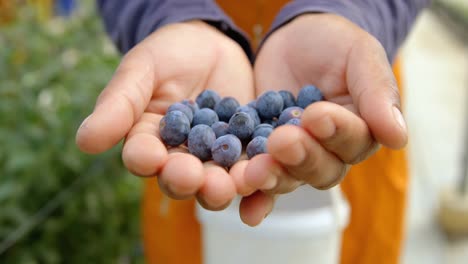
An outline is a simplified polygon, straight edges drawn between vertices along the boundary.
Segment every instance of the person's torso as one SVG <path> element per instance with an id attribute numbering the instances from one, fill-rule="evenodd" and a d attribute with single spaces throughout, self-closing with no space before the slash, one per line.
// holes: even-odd
<path id="1" fill-rule="evenodd" d="M 283 0 L 240 0 L 236 1 L 228 0 L 217 0 L 217 2 L 222 9 L 226 12 L 228 16 L 232 18 L 235 24 L 241 28 L 251 38 L 253 47 L 256 47 L 263 35 L 269 30 L 271 24 L 282 7 L 291 1 Z"/>

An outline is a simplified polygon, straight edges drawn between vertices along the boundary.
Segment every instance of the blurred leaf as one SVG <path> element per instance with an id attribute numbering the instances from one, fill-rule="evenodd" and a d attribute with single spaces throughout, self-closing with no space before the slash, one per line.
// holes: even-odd
<path id="1" fill-rule="evenodd" d="M 22 224 L 31 220 L 33 216 L 61 191 L 67 189 L 75 180 L 85 176 L 89 179 L 56 208 L 46 220 L 41 222 L 4 253 L 0 255 L 0 263 L 115 263 L 123 259 L 132 259 L 136 247 L 140 244 L 139 225 L 141 190 L 141 182 L 127 173 L 120 159 L 120 146 L 98 156 L 91 156 L 81 153 L 75 145 L 75 133 L 80 123 L 92 109 L 98 94 L 110 78 L 120 59 L 113 46 L 107 38 L 99 18 L 93 9 L 95 1 L 80 1 L 84 9 L 69 20 L 55 18 L 45 24 L 37 23 L 31 10 L 26 8 L 19 10 L 19 21 L 1 29 L 0 40 L 0 231 L 0 244 Z"/>

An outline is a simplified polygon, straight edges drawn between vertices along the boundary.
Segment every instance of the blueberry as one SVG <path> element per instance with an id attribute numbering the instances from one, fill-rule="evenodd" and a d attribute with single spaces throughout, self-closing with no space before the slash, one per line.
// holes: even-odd
<path id="1" fill-rule="evenodd" d="M 294 118 L 290 119 L 287 123 L 286 121 L 286 125 L 293 125 L 300 126 L 301 122 L 302 121 L 298 118 Z"/>
<path id="2" fill-rule="evenodd" d="M 190 99 L 185 99 L 181 101 L 181 103 L 191 108 L 193 115 L 198 109 L 199 111 L 199 107 L 198 104 L 194 101 Z"/>
<path id="3" fill-rule="evenodd" d="M 295 106 L 291 107 L 289 107 L 284 110 L 283 111 L 278 119 L 278 124 L 281 125 L 285 124 L 291 119 L 295 118 L 299 118 L 302 116 L 303 110 L 302 108 Z"/>
<path id="4" fill-rule="evenodd" d="M 228 122 L 229 120 L 236 111 L 236 110 L 240 105 L 236 99 L 232 97 L 225 97 L 215 105 L 214 109 L 217 114 L 218 114 L 219 120 L 223 121 Z"/>
<path id="5" fill-rule="evenodd" d="M 268 124 L 272 126 L 274 127 L 272 128 L 275 128 L 279 126 L 278 119 L 276 118 L 272 118 L 274 119 L 267 120 L 263 120 L 263 124 Z"/>
<path id="6" fill-rule="evenodd" d="M 285 109 L 289 107 L 296 106 L 296 101 L 293 94 L 291 92 L 284 90 L 282 90 L 278 92 L 281 96 L 283 100 L 283 109 Z"/>
<path id="7" fill-rule="evenodd" d="M 260 117 L 264 120 L 269 120 L 275 117 L 278 117 L 283 109 L 283 99 L 281 95 L 277 92 L 275 91 L 269 91 L 264 93 L 257 99 L 256 108 Z"/>
<path id="8" fill-rule="evenodd" d="M 197 157 L 202 161 L 206 161 L 211 159 L 212 155 L 211 154 L 211 148 L 216 139 L 215 133 L 213 131 L 208 125 L 200 124 L 193 127 L 188 135 L 188 146 L 189 152 Z"/>
<path id="9" fill-rule="evenodd" d="M 261 122 L 261 120 L 256 109 L 248 105 L 243 105 L 245 106 L 241 106 L 236 109 L 236 112 L 243 112 L 249 114 L 252 119 L 254 122 L 255 126 L 259 125 Z"/>
<path id="10" fill-rule="evenodd" d="M 204 124 L 210 126 L 214 123 L 219 121 L 219 119 L 215 111 L 211 109 L 207 108 L 203 108 L 195 112 L 192 123 L 192 127 L 200 124 Z"/>
<path id="11" fill-rule="evenodd" d="M 218 138 L 227 134 L 228 134 L 228 123 L 221 121 L 220 121 L 211 125 L 211 127 L 213 130 L 216 136 L 216 138 Z"/>
<path id="12" fill-rule="evenodd" d="M 246 105 L 251 107 L 255 109 L 256 109 L 256 104 L 257 100 L 253 100 L 251 101 Z"/>
<path id="13" fill-rule="evenodd" d="M 247 146 L 246 150 L 248 158 L 250 159 L 256 155 L 259 154 L 268 152 L 267 151 L 266 145 L 267 143 L 267 138 L 261 136 L 257 136 L 251 140 Z"/>
<path id="14" fill-rule="evenodd" d="M 298 106 L 304 109 L 309 105 L 315 102 L 323 100 L 323 96 L 320 90 L 316 87 L 312 85 L 305 85 L 299 92 L 297 99 L 297 106 Z"/>
<path id="15" fill-rule="evenodd" d="M 220 137 L 215 141 L 211 149 L 213 160 L 219 165 L 225 167 L 230 167 L 238 161 L 240 157 L 242 149 L 242 145 L 240 140 L 236 136 L 228 134 Z"/>
<path id="16" fill-rule="evenodd" d="M 170 112 L 176 110 L 183 112 L 187 117 L 190 123 L 192 122 L 193 118 L 193 113 L 190 107 L 181 103 L 175 103 L 168 107 L 167 113 L 168 112 Z"/>
<path id="17" fill-rule="evenodd" d="M 270 134 L 271 134 L 274 129 L 274 128 L 272 125 L 268 124 L 259 124 L 261 125 L 256 126 L 253 133 L 252 138 L 254 138 L 258 136 L 262 136 L 263 137 L 268 138 Z"/>
<path id="18" fill-rule="evenodd" d="M 198 95 L 196 99 L 196 103 L 198 104 L 199 108 L 207 108 L 214 109 L 215 105 L 221 100 L 221 98 L 215 91 L 211 90 L 204 90 L 203 92 Z"/>
<path id="19" fill-rule="evenodd" d="M 164 143 L 170 146 L 178 146 L 186 141 L 188 135 L 190 131 L 190 123 L 187 117 L 183 112 L 175 110 L 167 113 L 161 120 L 159 126 L 160 131 L 160 135 Z"/>
<path id="20" fill-rule="evenodd" d="M 244 140 L 250 138 L 253 133 L 255 125 L 249 114 L 242 112 L 238 112 L 233 115 L 229 121 L 228 132 L 236 136 L 241 140 Z"/>

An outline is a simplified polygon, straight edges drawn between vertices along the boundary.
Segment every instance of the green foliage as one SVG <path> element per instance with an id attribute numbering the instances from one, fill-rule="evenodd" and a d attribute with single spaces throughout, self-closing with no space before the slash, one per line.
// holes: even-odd
<path id="1" fill-rule="evenodd" d="M 34 219 L 34 214 L 58 194 L 73 184 L 71 191 L 62 196 L 56 208 L 46 219 L 35 226 L 6 251 L 0 254 L 0 263 L 118 263 L 127 262 L 139 244 L 139 227 L 141 183 L 137 178 L 130 176 L 122 166 L 119 154 L 120 147 L 98 156 L 90 156 L 79 152 L 74 142 L 75 132 L 81 121 L 91 111 L 97 96 L 111 76 L 120 58 L 113 49 L 95 12 L 89 11 L 70 20 L 54 19 L 44 24 L 37 23 L 30 10 L 22 10 L 18 21 L 0 30 L 0 244 L 17 228 Z"/>

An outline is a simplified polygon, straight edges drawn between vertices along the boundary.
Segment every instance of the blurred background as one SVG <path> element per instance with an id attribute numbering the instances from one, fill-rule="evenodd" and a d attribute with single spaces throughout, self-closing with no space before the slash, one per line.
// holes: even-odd
<path id="1" fill-rule="evenodd" d="M 122 164 L 118 147 L 102 155 L 92 156 L 80 153 L 74 143 L 75 133 L 80 123 L 91 111 L 97 96 L 110 78 L 119 61 L 119 56 L 107 37 L 95 10 L 94 1 L 56 1 L 48 0 L 22 1 L 0 0 L 0 263 L 136 263 L 142 259 L 139 232 L 141 182 L 138 178 L 128 175 Z"/>
<path id="2" fill-rule="evenodd" d="M 91 156 L 80 153 L 74 145 L 75 132 L 82 119 L 91 111 L 98 93 L 110 78 L 119 61 L 119 55 L 105 33 L 92 0 L 32 0 L 26 1 L 0 0 L 0 263 L 142 263 L 142 248 L 139 236 L 140 204 L 142 182 L 125 171 L 120 160 L 119 147 L 100 156 Z M 407 236 L 401 263 L 468 263 L 468 241 L 462 235 L 463 225 L 450 229 L 450 219 L 461 220 L 468 209 L 467 195 L 463 195 L 463 177 L 466 173 L 466 161 L 468 129 L 467 123 L 468 53 L 468 0 L 438 0 L 421 15 L 401 51 L 405 80 L 405 109 L 410 135 L 409 153 L 411 172 L 411 189 L 408 203 Z M 454 216 L 441 222 L 447 206 Z"/>
<path id="3" fill-rule="evenodd" d="M 410 138 L 409 148 L 410 174 L 411 181 L 407 213 L 407 237 L 403 255 L 403 263 L 438 263 L 459 264 L 468 263 L 468 241 L 465 237 L 468 230 L 468 202 L 466 178 L 468 162 L 468 14 L 468 0 L 440 0 L 433 2 L 432 7 L 424 12 L 419 18 L 403 47 L 401 54 L 403 62 L 405 78 L 405 112 L 409 128 Z"/>

